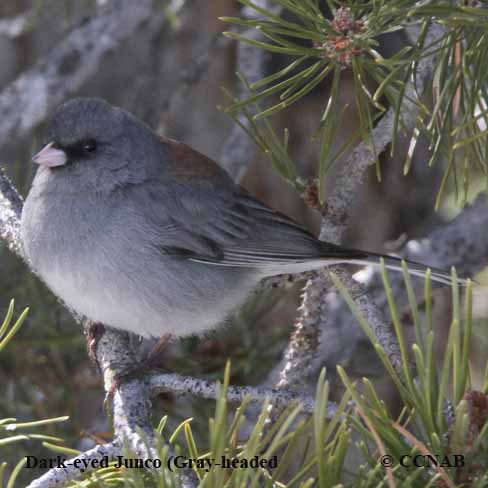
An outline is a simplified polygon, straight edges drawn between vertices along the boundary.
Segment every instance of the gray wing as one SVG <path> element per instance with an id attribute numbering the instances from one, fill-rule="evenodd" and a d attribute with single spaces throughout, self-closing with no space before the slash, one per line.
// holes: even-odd
<path id="1" fill-rule="evenodd" d="M 333 259 L 365 257 L 362 253 L 319 241 L 305 229 L 284 215 L 263 204 L 234 185 L 230 187 L 206 183 L 176 184 L 167 185 L 151 183 L 134 188 L 136 200 L 141 207 L 146 209 L 146 218 L 151 219 L 151 228 L 157 229 L 157 241 L 161 252 L 173 256 L 216 265 L 246 267 L 265 267 L 271 265 L 298 263 L 326 257 Z"/>
<path id="2" fill-rule="evenodd" d="M 157 239 L 161 252 L 186 259 L 219 265 L 251 267 L 304 262 L 318 258 L 329 257 L 338 259 L 365 256 L 354 251 L 350 251 L 334 245 L 321 242 L 302 227 L 287 217 L 258 201 L 233 182 L 226 172 L 213 161 L 184 144 L 162 137 L 165 160 L 157 179 L 148 180 L 142 185 L 136 185 L 130 189 L 133 201 L 143 209 L 145 216 L 151 220 L 151 228 L 157 229 Z"/>

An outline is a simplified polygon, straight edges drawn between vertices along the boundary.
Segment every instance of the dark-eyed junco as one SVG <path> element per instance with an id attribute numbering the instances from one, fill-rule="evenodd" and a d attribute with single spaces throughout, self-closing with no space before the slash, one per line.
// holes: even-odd
<path id="1" fill-rule="evenodd" d="M 24 249 L 34 268 L 50 288 L 76 311 L 94 321 L 145 336 L 160 336 L 168 332 L 179 336 L 201 332 L 218 325 L 243 302 L 259 281 L 268 276 L 314 269 L 337 263 L 378 264 L 380 255 L 346 248 L 320 241 L 293 221 L 258 201 L 233 182 L 226 172 L 213 161 L 182 143 L 159 136 L 130 114 L 99 99 L 79 98 L 65 103 L 56 110 L 48 126 L 48 143 L 33 159 L 39 166 L 22 213 L 22 234 Z M 424 276 L 425 266 L 411 263 L 411 274 Z M 383 256 L 390 268 L 400 270 L 399 259 Z M 449 276 L 441 272 L 433 272 L 433 279 L 443 282 L 449 281 Z"/>

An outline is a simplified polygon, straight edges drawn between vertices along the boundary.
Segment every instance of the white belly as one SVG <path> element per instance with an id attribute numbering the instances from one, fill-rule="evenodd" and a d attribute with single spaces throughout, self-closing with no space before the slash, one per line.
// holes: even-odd
<path id="1" fill-rule="evenodd" d="M 246 280 L 240 283 L 235 280 L 223 289 L 221 282 L 228 279 L 220 273 L 229 273 L 229 269 L 212 267 L 203 274 L 188 275 L 188 269 L 180 273 L 174 267 L 179 263 L 168 263 L 168 275 L 164 276 L 163 267 L 154 263 L 151 269 L 147 269 L 131 276 L 119 269 L 99 266 L 96 261 L 77 272 L 55 265 L 41 272 L 42 278 L 50 288 L 78 313 L 109 326 L 126 330 L 146 337 L 151 336 L 159 337 L 166 333 L 181 336 L 201 333 L 217 326 L 244 301 L 255 285 L 255 280 Z M 192 263 L 201 271 L 203 266 L 207 265 Z"/>

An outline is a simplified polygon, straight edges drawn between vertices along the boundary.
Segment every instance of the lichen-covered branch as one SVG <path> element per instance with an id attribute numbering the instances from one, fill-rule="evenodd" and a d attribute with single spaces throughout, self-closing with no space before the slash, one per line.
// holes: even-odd
<path id="1" fill-rule="evenodd" d="M 20 219 L 22 210 L 23 202 L 22 198 L 12 184 L 2 168 L 0 168 L 0 239 L 7 244 L 9 250 L 22 257 L 22 244 L 20 236 Z"/>
<path id="2" fill-rule="evenodd" d="M 165 19 L 164 8 L 154 9 L 152 0 L 142 0 L 135 2 L 128 0 L 112 0 L 99 9 L 96 16 L 70 31 L 65 38 L 56 45 L 45 58 L 41 59 L 32 67 L 23 73 L 0 93 L 0 147 L 10 140 L 24 136 L 45 119 L 52 109 L 64 100 L 70 94 L 78 89 L 96 73 L 104 56 L 112 51 L 123 41 L 131 37 L 144 22 L 148 20 L 162 24 Z"/>
<path id="3" fill-rule="evenodd" d="M 118 442 L 126 446 L 140 459 L 153 459 L 159 457 L 154 447 L 156 443 L 150 418 L 151 396 L 148 379 L 142 375 L 129 379 L 118 380 L 138 364 L 138 360 L 130 343 L 129 333 L 106 328 L 97 345 L 97 360 L 104 377 L 104 386 L 109 395 L 113 392 L 113 423 Z M 188 488 L 196 486 L 195 478 L 190 470 L 182 470 L 179 474 L 179 478 L 182 485 Z"/>
<path id="4" fill-rule="evenodd" d="M 318 347 L 318 342 L 319 338 L 316 325 L 326 319 L 323 315 L 325 311 L 322 305 L 321 298 L 326 292 L 329 285 L 328 281 L 319 274 L 307 281 L 302 296 L 302 303 L 298 310 L 298 316 L 295 322 L 294 327 L 285 355 L 285 365 L 280 373 L 280 379 L 276 386 L 278 389 L 293 388 L 297 388 L 301 380 L 307 377 L 310 371 L 312 361 Z M 296 371 L 291 371 L 293 367 Z"/>
<path id="5" fill-rule="evenodd" d="M 122 381 L 118 381 L 118 378 L 135 367 L 139 361 L 135 354 L 130 342 L 128 333 L 122 332 L 106 327 L 97 344 L 97 361 L 103 375 L 105 389 L 108 393 L 113 389 L 113 408 L 114 430 L 119 438 L 124 438 L 135 453 L 142 455 L 146 449 L 140 438 L 139 432 L 143 432 L 147 439 L 151 439 L 153 435 L 150 419 L 150 394 L 147 383 L 143 377 Z M 117 383 L 117 388 L 113 388 Z"/>
<path id="6" fill-rule="evenodd" d="M 286 391 L 279 389 L 273 389 L 260 387 L 242 386 L 237 387 L 229 386 L 226 397 L 229 402 L 238 403 L 242 402 L 245 397 L 250 397 L 250 402 L 256 402 L 263 403 L 266 399 L 271 400 L 273 404 L 285 407 L 294 402 L 300 404 L 303 412 L 313 413 L 315 405 L 315 401 L 313 397 L 292 391 Z M 207 399 L 216 399 L 218 394 L 216 382 L 202 380 L 176 374 L 153 374 L 148 377 L 149 387 L 153 395 L 159 394 L 163 392 L 170 392 L 177 395 L 188 394 Z M 336 410 L 335 405 L 330 405 L 328 412 L 329 417 L 333 416 Z"/>
<path id="7" fill-rule="evenodd" d="M 51 469 L 39 478 L 30 483 L 26 488 L 59 488 L 67 485 L 69 482 L 81 479 L 83 473 L 78 466 L 83 466 L 82 461 L 86 460 L 89 464 L 96 460 L 101 461 L 107 456 L 110 461 L 123 454 L 121 446 L 114 443 L 98 445 L 91 449 L 73 458 L 69 459 L 65 462 L 66 467 L 58 467 Z"/>

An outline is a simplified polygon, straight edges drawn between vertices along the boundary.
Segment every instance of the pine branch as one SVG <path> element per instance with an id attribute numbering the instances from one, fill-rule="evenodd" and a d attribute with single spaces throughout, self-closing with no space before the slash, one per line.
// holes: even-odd
<path id="1" fill-rule="evenodd" d="M 331 193 L 326 202 L 326 210 L 323 214 L 320 239 L 335 243 L 340 243 L 350 219 L 350 210 L 354 208 L 355 200 L 368 168 L 375 164 L 377 156 L 383 152 L 392 141 L 395 113 L 395 108 L 391 107 L 381 119 L 373 131 L 370 143 L 362 141 L 353 151 L 343 166 L 342 165 Z M 411 81 L 407 87 L 401 108 L 405 125 L 411 132 L 414 128 L 416 120 L 417 108 L 414 102 L 417 98 L 417 93 L 422 94 L 426 85 L 432 76 L 433 62 L 433 55 L 421 59 L 417 65 L 416 82 L 415 87 Z M 426 36 L 425 45 L 430 46 L 443 36 L 445 31 L 443 26 L 432 22 Z"/>
<path id="2" fill-rule="evenodd" d="M 391 141 L 394 116 L 394 109 L 391 107 L 372 132 L 370 143 L 363 142 L 358 145 L 342 168 L 335 182 L 333 190 L 326 203 L 326 207 L 321 224 L 320 239 L 340 244 L 350 218 L 350 212 L 367 169 L 376 162 L 376 155 L 382 152 Z M 277 388 L 286 388 L 301 383 L 310 371 L 312 362 L 317 353 L 317 349 L 320 342 L 320 331 L 334 327 L 328 305 L 329 295 L 325 292 L 332 287 L 329 278 L 324 274 L 320 274 L 315 278 L 307 282 L 298 318 L 285 355 L 285 361 Z M 365 290 L 353 282 L 350 272 L 346 266 L 333 266 L 332 270 L 346 277 L 345 283 L 352 295 L 356 296 L 356 304 L 372 325 L 377 338 L 397 369 L 401 369 L 401 360 L 397 341 L 384 312 L 369 295 L 365 295 Z M 425 57 L 418 65 L 417 87 L 409 86 L 407 93 L 414 100 L 417 92 L 422 92 L 423 85 L 432 74 L 432 57 Z M 415 120 L 415 105 L 411 102 L 404 102 L 405 122 L 412 130 Z M 433 23 L 427 35 L 427 45 L 443 35 L 443 28 Z M 327 361 L 328 352 L 326 346 L 321 348 L 321 361 Z M 270 409 L 271 418 L 275 418 L 277 413 Z"/>
<path id="3" fill-rule="evenodd" d="M 232 131 L 224 146 L 220 160 L 222 165 L 235 181 L 241 181 L 245 170 L 252 160 L 252 156 L 255 152 L 254 144 L 249 136 L 246 133 L 238 124 L 234 124 Z M 239 42 L 237 46 L 237 62 L 239 71 L 248 82 L 252 83 L 264 77 L 265 71 L 265 64 L 267 57 L 266 52 L 251 45 Z M 257 0 L 253 3 L 259 7 L 272 11 L 278 16 L 281 10 L 278 6 L 273 6 L 271 1 L 267 0 Z M 243 18 L 250 19 L 256 18 L 256 12 L 252 9 L 247 7 L 243 9 Z M 247 36 L 254 39 L 261 37 L 259 32 L 252 28 L 246 31 Z M 237 117 L 240 124 L 245 127 L 249 127 L 249 120 L 242 114 Z M 245 98 L 247 94 L 246 88 L 242 86 L 241 98 Z"/>

